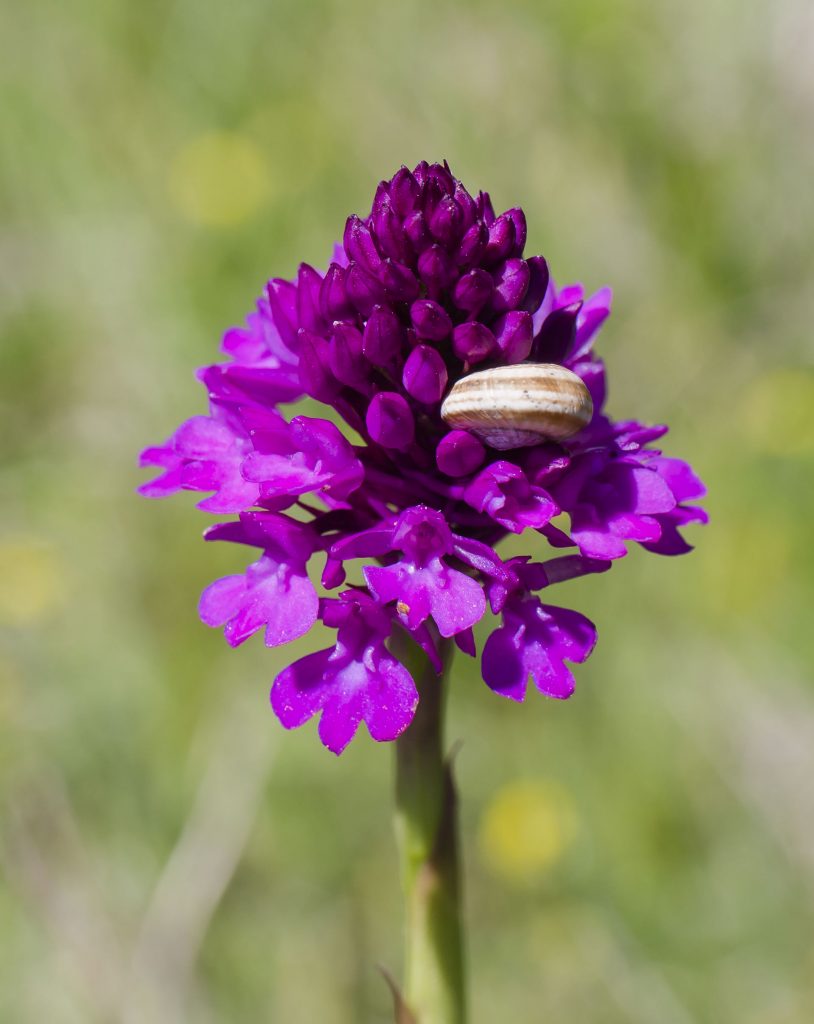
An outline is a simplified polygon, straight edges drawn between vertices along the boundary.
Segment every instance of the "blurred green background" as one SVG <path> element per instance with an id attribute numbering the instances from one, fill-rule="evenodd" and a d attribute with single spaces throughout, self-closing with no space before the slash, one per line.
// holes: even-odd
<path id="1" fill-rule="evenodd" d="M 242 319 L 269 276 L 291 276 L 301 258 L 324 267 L 348 212 L 367 212 L 376 183 L 403 163 L 446 158 L 470 189 L 489 188 L 499 209 L 521 203 L 529 216 L 529 252 L 546 254 L 558 280 L 614 285 L 616 309 L 601 338 L 615 415 L 672 423 L 666 451 L 690 459 L 710 484 L 711 526 L 693 531 L 697 552 L 675 561 L 634 552 L 606 576 L 565 585 L 556 598 L 593 616 L 601 639 L 571 701 L 512 704 L 489 693 L 470 664 L 459 664 L 449 727 L 459 740 L 475 1024 L 500 1021 L 595 1024 L 806 1024 L 814 1019 L 814 546 L 814 379 L 811 336 L 814 319 L 814 18 L 808 0 L 558 0 L 503 3 L 247 2 L 39 0 L 4 7 L 0 61 L 2 150 L 0 524 L 0 1020 L 12 1023 L 385 1022 L 393 1018 L 376 962 L 400 972 L 400 908 L 390 816 L 391 751 L 361 736 L 338 761 L 319 746 L 313 728 L 286 735 L 267 708 L 268 686 L 281 665 L 310 647 L 268 652 L 258 636 L 235 653 L 196 619 L 197 594 L 213 577 L 242 567 L 242 552 L 200 542 L 205 519 L 187 495 L 159 505 L 136 498 L 136 453 L 206 406 L 192 369 L 215 358 L 221 331 Z"/>

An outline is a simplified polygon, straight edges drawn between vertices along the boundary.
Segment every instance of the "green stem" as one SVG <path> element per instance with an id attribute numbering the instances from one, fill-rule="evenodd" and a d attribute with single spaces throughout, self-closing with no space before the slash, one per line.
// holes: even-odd
<path id="1" fill-rule="evenodd" d="M 397 640 L 397 653 L 414 675 L 421 700 L 410 728 L 396 741 L 396 828 L 401 857 L 406 916 L 405 1000 L 418 1024 L 465 1024 L 466 1017 L 461 916 L 461 891 L 457 820 L 457 801 L 450 760 L 445 756 L 443 732 L 446 679 L 451 657 L 451 645 L 447 642 L 442 651 L 445 672 L 438 678 L 422 651 L 404 635 Z"/>

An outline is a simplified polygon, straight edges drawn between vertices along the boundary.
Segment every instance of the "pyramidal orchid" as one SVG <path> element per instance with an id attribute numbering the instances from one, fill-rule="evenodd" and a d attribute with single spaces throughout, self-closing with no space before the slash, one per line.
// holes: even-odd
<path id="1" fill-rule="evenodd" d="M 707 517 L 695 503 L 705 489 L 688 465 L 654 447 L 668 428 L 612 419 L 605 410 L 605 368 L 593 345 L 611 307 L 609 288 L 586 297 L 581 285 L 557 286 L 543 256 L 525 256 L 526 219 L 518 207 L 496 215 L 487 193 L 470 194 L 445 165 L 422 163 L 379 184 L 368 216 L 351 216 L 324 272 L 302 263 L 294 280 L 272 279 L 243 326 L 226 331 L 222 344 L 225 359 L 197 372 L 208 393 L 208 413 L 184 422 L 166 442 L 142 452 L 141 464 L 161 470 L 140 492 L 154 498 L 189 489 L 201 493 L 200 509 L 231 519 L 208 528 L 205 537 L 253 548 L 245 572 L 212 582 L 201 597 L 200 616 L 236 646 L 258 631 L 270 647 L 302 637 L 318 620 L 337 634 L 333 645 L 305 656 L 279 673 L 271 688 L 271 707 L 287 729 L 319 716 L 319 739 L 339 755 L 363 724 L 376 741 L 398 740 L 399 790 L 410 940 L 407 997 L 421 1024 L 464 1020 L 455 857 L 437 841 L 451 814 L 451 779 L 441 746 L 440 682 L 454 645 L 467 657 L 480 657 L 482 677 L 494 693 L 523 702 L 530 679 L 543 696 L 566 699 L 575 689 L 571 665 L 586 661 L 597 639 L 593 624 L 580 613 L 548 603 L 548 588 L 565 579 L 606 570 L 635 543 L 656 554 L 677 555 L 690 549 L 680 530 Z M 573 437 L 498 451 L 467 430 L 450 428 L 440 414 L 449 387 L 473 371 L 527 362 L 557 364 L 581 378 L 592 400 L 593 418 Z M 426 906 L 409 898 L 430 863 L 449 913 L 428 924 Z M 495 550 L 508 534 L 524 535 L 528 554 L 505 561 Z M 306 396 L 325 407 L 323 416 L 292 414 L 291 405 Z M 486 620 L 491 631 L 478 653 L 473 628 Z M 446 950 L 456 967 L 431 965 Z M 349 576 L 348 563 L 362 560 L 361 574 Z"/>

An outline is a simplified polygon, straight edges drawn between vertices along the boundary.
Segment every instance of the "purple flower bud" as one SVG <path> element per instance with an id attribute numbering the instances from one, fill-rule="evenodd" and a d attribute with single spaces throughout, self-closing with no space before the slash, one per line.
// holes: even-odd
<path id="1" fill-rule="evenodd" d="M 329 351 L 329 361 L 331 369 L 336 378 L 343 383 L 351 386 L 364 385 L 369 380 L 370 366 L 364 358 L 362 351 L 363 345 L 362 335 L 354 326 L 341 322 L 334 322 Z"/>
<path id="2" fill-rule="evenodd" d="M 449 196 L 444 196 L 429 216 L 428 224 L 431 233 L 438 241 L 447 246 L 452 245 L 460 236 L 463 220 L 463 214 L 457 203 Z"/>
<path id="3" fill-rule="evenodd" d="M 493 222 L 489 230 L 489 240 L 482 257 L 482 262 L 488 265 L 497 263 L 507 258 L 512 252 L 516 243 L 515 225 L 513 219 L 505 212 Z"/>
<path id="4" fill-rule="evenodd" d="M 380 392 L 373 397 L 366 414 L 366 426 L 372 440 L 383 447 L 405 451 L 413 442 L 415 425 L 410 407 L 402 396 L 394 392 Z"/>
<path id="5" fill-rule="evenodd" d="M 515 232 L 515 248 L 514 255 L 521 257 L 525 246 L 527 235 L 527 224 L 524 212 L 519 208 L 510 208 L 504 215 L 513 221 Z"/>
<path id="6" fill-rule="evenodd" d="M 476 314 L 492 296 L 494 285 L 491 275 L 485 270 L 476 268 L 463 275 L 456 284 L 453 290 L 453 300 L 456 306 L 470 315 Z"/>
<path id="7" fill-rule="evenodd" d="M 427 190 L 428 192 L 435 186 L 442 195 L 452 195 L 455 187 L 455 180 L 447 165 L 432 164 L 429 169 L 428 174 Z"/>
<path id="8" fill-rule="evenodd" d="M 311 331 L 319 332 L 324 326 L 321 315 L 320 304 L 320 294 L 323 279 L 315 269 L 306 263 L 301 263 L 298 272 L 297 295 L 297 308 L 299 325 Z"/>
<path id="9" fill-rule="evenodd" d="M 455 355 L 464 362 L 475 364 L 495 354 L 498 350 L 497 342 L 492 331 L 483 324 L 477 321 L 468 321 L 455 327 L 453 331 L 452 346 Z"/>
<path id="10" fill-rule="evenodd" d="M 407 392 L 418 401 L 428 404 L 436 403 L 440 400 L 446 388 L 448 377 L 446 365 L 437 350 L 427 345 L 419 345 L 410 354 L 403 369 L 403 384 Z"/>
<path id="11" fill-rule="evenodd" d="M 439 469 L 448 476 L 456 478 L 466 476 L 478 469 L 485 459 L 485 448 L 475 436 L 463 430 L 453 430 L 442 438 L 436 450 L 436 461 Z"/>
<path id="12" fill-rule="evenodd" d="M 304 329 L 299 329 L 297 341 L 300 356 L 299 371 L 302 388 L 311 397 L 319 401 L 329 403 L 335 399 L 340 387 L 330 370 L 328 344 L 323 338 Z"/>
<path id="13" fill-rule="evenodd" d="M 448 314 L 438 303 L 428 299 L 419 299 L 412 303 L 410 310 L 410 317 L 418 338 L 439 341 L 447 337 L 452 329 L 452 322 Z"/>
<path id="14" fill-rule="evenodd" d="M 395 313 L 388 306 L 376 306 L 372 311 L 365 326 L 363 334 L 363 352 L 366 358 L 373 364 L 377 366 L 385 366 L 393 360 L 401 350 L 405 335 L 404 329 Z"/>
<path id="15" fill-rule="evenodd" d="M 380 250 L 387 256 L 401 262 L 406 262 L 412 258 L 412 247 L 404 231 L 401 220 L 395 212 L 389 202 L 386 201 L 375 215 L 373 221 L 376 239 Z"/>
<path id="16" fill-rule="evenodd" d="M 319 301 L 323 318 L 330 323 L 334 321 L 348 318 L 356 312 L 348 297 L 345 285 L 346 271 L 337 264 L 332 262 L 321 284 Z"/>
<path id="17" fill-rule="evenodd" d="M 540 256 L 535 256 L 526 261 L 530 276 L 528 287 L 520 308 L 532 313 L 536 311 L 544 299 L 549 283 L 549 269 L 546 260 Z"/>
<path id="18" fill-rule="evenodd" d="M 377 273 L 382 261 L 373 238 L 369 229 L 358 216 L 354 215 L 347 219 L 343 240 L 344 247 L 349 259 L 358 263 L 373 274 Z"/>
<path id="19" fill-rule="evenodd" d="M 530 314 L 524 311 L 511 311 L 498 318 L 494 325 L 495 338 L 506 363 L 513 364 L 524 361 L 529 355 L 532 339 L 532 319 Z"/>
<path id="20" fill-rule="evenodd" d="M 462 216 L 462 229 L 465 231 L 471 227 L 477 218 L 477 207 L 475 201 L 464 186 L 458 181 L 456 181 L 453 195 L 456 202 L 461 210 Z"/>
<path id="21" fill-rule="evenodd" d="M 402 167 L 394 176 L 390 185 L 390 196 L 395 212 L 403 219 L 413 212 L 420 195 L 419 187 L 414 177 L 406 167 Z"/>
<path id="22" fill-rule="evenodd" d="M 488 227 L 491 227 L 495 219 L 495 215 L 490 196 L 487 192 L 480 191 L 476 203 L 480 215 Z"/>
<path id="23" fill-rule="evenodd" d="M 430 168 L 428 161 L 421 161 L 414 169 L 413 173 L 418 186 L 423 189 L 427 182 Z"/>
<path id="24" fill-rule="evenodd" d="M 401 301 L 408 302 L 413 300 L 418 295 L 419 289 L 418 281 L 408 268 L 387 258 L 379 269 L 378 277 L 384 286 L 388 298 L 392 301 Z"/>
<path id="25" fill-rule="evenodd" d="M 507 260 L 497 268 L 493 275 L 495 291 L 491 301 L 491 307 L 493 311 L 498 313 L 517 308 L 521 303 L 528 288 L 530 277 L 530 271 L 524 260 L 514 258 Z"/>
<path id="26" fill-rule="evenodd" d="M 453 273 L 452 262 L 446 250 L 437 244 L 433 244 L 422 252 L 418 260 L 418 271 L 421 281 L 427 288 L 430 295 L 434 297 L 447 287 L 452 279 Z"/>
<path id="27" fill-rule="evenodd" d="M 369 316 L 375 306 L 386 298 L 385 291 L 381 283 L 363 270 L 360 264 L 351 262 L 348 266 L 345 279 L 345 286 L 349 297 L 354 306 L 363 317 Z"/>
<path id="28" fill-rule="evenodd" d="M 272 317 L 276 328 L 285 344 L 291 346 L 295 344 L 298 327 L 297 314 L 297 295 L 296 288 L 292 283 L 279 279 L 274 279 L 267 284 L 267 291 Z"/>
<path id="29" fill-rule="evenodd" d="M 382 180 L 377 187 L 374 197 L 371 210 L 371 217 L 375 218 L 381 211 L 385 205 L 390 203 L 390 188 L 388 182 Z"/>
<path id="30" fill-rule="evenodd" d="M 421 252 L 425 249 L 432 243 L 432 239 L 428 230 L 424 214 L 421 210 L 418 210 L 406 218 L 404 225 L 405 232 L 417 253 Z"/>
<path id="31" fill-rule="evenodd" d="M 459 247 L 455 258 L 458 265 L 465 266 L 477 263 L 485 250 L 489 237 L 488 229 L 483 221 L 479 220 L 466 230 Z"/>

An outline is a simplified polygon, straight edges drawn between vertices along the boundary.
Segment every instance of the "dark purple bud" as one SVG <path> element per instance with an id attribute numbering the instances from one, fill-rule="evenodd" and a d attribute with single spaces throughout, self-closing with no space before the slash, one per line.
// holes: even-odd
<path id="1" fill-rule="evenodd" d="M 479 262 L 488 242 L 489 231 L 486 225 L 482 220 L 477 220 L 464 234 L 456 254 L 456 262 L 461 266 L 470 265 Z"/>
<path id="2" fill-rule="evenodd" d="M 422 187 L 427 183 L 430 166 L 427 161 L 421 161 L 416 167 L 413 172 L 416 181 L 419 186 Z"/>
<path id="3" fill-rule="evenodd" d="M 432 240 L 427 227 L 423 212 L 419 210 L 407 217 L 404 223 L 404 230 L 412 245 L 416 252 L 420 253 L 430 245 Z"/>
<path id="4" fill-rule="evenodd" d="M 536 256 L 526 260 L 530 275 L 529 285 L 520 308 L 532 313 L 538 309 L 545 296 L 549 282 L 549 269 L 546 260 L 541 256 Z"/>
<path id="5" fill-rule="evenodd" d="M 380 392 L 373 397 L 366 414 L 367 430 L 372 440 L 386 448 L 404 450 L 412 444 L 414 437 L 415 423 L 410 407 L 402 396 L 394 392 Z"/>
<path id="6" fill-rule="evenodd" d="M 297 320 L 297 293 L 296 288 L 291 282 L 280 279 L 274 279 L 268 282 L 267 289 L 273 320 L 282 339 L 286 345 L 290 347 L 294 345 L 296 339 L 298 327 Z"/>
<path id="7" fill-rule="evenodd" d="M 477 313 L 491 297 L 493 292 L 493 283 L 491 275 L 483 269 L 475 268 L 462 276 L 455 285 L 453 292 L 453 299 L 456 306 L 471 315 Z"/>
<path id="8" fill-rule="evenodd" d="M 511 364 L 521 362 L 527 358 L 531 349 L 532 335 L 532 319 L 530 314 L 524 311 L 511 311 L 501 316 L 493 325 L 496 340 L 506 363 Z"/>
<path id="9" fill-rule="evenodd" d="M 443 194 L 450 195 L 454 192 L 455 180 L 448 166 L 435 163 L 429 167 L 428 176 L 428 182 L 437 186 Z"/>
<path id="10" fill-rule="evenodd" d="M 456 356 L 463 361 L 472 364 L 477 363 L 497 353 L 498 349 L 497 343 L 493 332 L 483 324 L 477 321 L 469 321 L 454 327 L 452 339 L 452 347 Z"/>
<path id="11" fill-rule="evenodd" d="M 489 265 L 497 263 L 507 258 L 513 250 L 516 241 L 514 220 L 505 212 L 493 222 L 489 229 L 489 240 L 482 257 L 482 263 Z"/>
<path id="12" fill-rule="evenodd" d="M 460 236 L 463 224 L 463 214 L 456 202 L 449 196 L 444 196 L 428 216 L 428 224 L 431 234 L 444 245 L 449 246 L 455 243 Z"/>
<path id="13" fill-rule="evenodd" d="M 439 182 L 429 175 L 427 182 L 422 191 L 422 205 L 425 221 L 428 227 L 437 207 L 445 196 L 445 192 Z"/>
<path id="14" fill-rule="evenodd" d="M 437 350 L 427 345 L 419 345 L 410 354 L 405 364 L 403 374 L 403 385 L 411 396 L 421 402 L 428 404 L 440 401 L 448 382 L 448 375 L 445 363 Z"/>
<path id="15" fill-rule="evenodd" d="M 324 319 L 328 322 L 345 319 L 355 315 L 355 310 L 348 297 L 345 285 L 345 270 L 336 263 L 332 263 L 327 272 L 320 287 L 320 308 Z"/>
<path id="16" fill-rule="evenodd" d="M 402 167 L 394 176 L 391 181 L 389 191 L 394 210 L 400 217 L 404 218 L 414 211 L 420 192 L 418 184 L 413 176 L 406 167 Z"/>
<path id="17" fill-rule="evenodd" d="M 495 219 L 494 211 L 489 194 L 485 192 L 480 192 L 476 202 L 479 215 L 485 222 L 487 227 L 491 227 Z"/>
<path id="18" fill-rule="evenodd" d="M 365 383 L 369 378 L 370 367 L 363 355 L 363 342 L 361 332 L 349 324 L 338 322 L 333 324 L 333 331 L 329 349 L 329 363 L 334 376 L 342 383 L 353 386 Z"/>
<path id="19" fill-rule="evenodd" d="M 376 239 L 379 248 L 384 255 L 403 262 L 408 261 L 412 255 L 411 245 L 403 229 L 402 222 L 387 200 L 375 214 L 373 220 Z"/>
<path id="20" fill-rule="evenodd" d="M 418 269 L 419 277 L 431 296 L 435 296 L 451 282 L 453 274 L 451 259 L 445 249 L 437 244 L 434 244 L 422 252 L 418 260 Z"/>
<path id="21" fill-rule="evenodd" d="M 495 289 L 491 302 L 491 307 L 494 312 L 498 313 L 517 308 L 521 303 L 526 293 L 530 279 L 530 272 L 526 262 L 520 259 L 507 259 L 493 274 Z"/>
<path id="22" fill-rule="evenodd" d="M 369 316 L 374 306 L 385 298 L 385 292 L 380 282 L 364 271 L 358 263 L 350 263 L 347 269 L 345 280 L 346 291 L 351 301 L 362 316 Z"/>
<path id="23" fill-rule="evenodd" d="M 298 269 L 297 296 L 298 321 L 300 326 L 312 331 L 320 331 L 324 326 L 321 315 L 320 304 L 320 297 L 322 278 L 316 270 L 306 263 L 302 263 Z"/>
<path id="24" fill-rule="evenodd" d="M 463 430 L 453 430 L 442 438 L 437 447 L 436 458 L 438 468 L 447 475 L 455 478 L 468 475 L 476 470 L 483 463 L 485 456 L 485 448 L 475 436 Z"/>
<path id="25" fill-rule="evenodd" d="M 437 302 L 427 299 L 418 299 L 410 306 L 410 316 L 418 338 L 439 341 L 447 337 L 452 329 L 452 322 L 448 314 Z"/>
<path id="26" fill-rule="evenodd" d="M 533 342 L 532 351 L 536 361 L 559 363 L 564 361 L 573 347 L 576 333 L 577 319 L 583 303 L 576 302 L 551 312 L 546 318 Z"/>
<path id="27" fill-rule="evenodd" d="M 340 385 L 330 372 L 328 345 L 326 340 L 304 329 L 300 329 L 297 336 L 297 348 L 299 356 L 299 375 L 302 388 L 311 398 L 330 404 L 340 390 Z"/>
<path id="28" fill-rule="evenodd" d="M 401 351 L 405 339 L 404 330 L 397 316 L 388 306 L 376 306 L 372 311 L 364 328 L 363 339 L 363 352 L 366 358 L 373 364 L 377 366 L 384 366 L 391 362 Z"/>
<path id="29" fill-rule="evenodd" d="M 370 231 L 357 215 L 351 215 L 346 222 L 343 240 L 345 250 L 350 260 L 355 261 L 374 274 L 378 271 L 382 261 Z"/>
<path id="30" fill-rule="evenodd" d="M 477 217 L 477 209 L 475 201 L 463 185 L 459 181 L 455 181 L 454 197 L 462 212 L 462 227 L 464 231 L 469 229 L 473 224 Z"/>
<path id="31" fill-rule="evenodd" d="M 525 246 L 527 235 L 527 224 L 525 214 L 521 208 L 511 208 L 502 215 L 511 219 L 514 225 L 515 231 L 515 251 L 513 255 L 520 257 Z"/>
<path id="32" fill-rule="evenodd" d="M 418 281 L 408 268 L 387 258 L 382 264 L 378 273 L 378 277 L 385 289 L 387 297 L 391 300 L 409 302 L 417 297 L 419 290 Z"/>
<path id="33" fill-rule="evenodd" d="M 371 217 L 375 217 L 380 212 L 384 205 L 390 201 L 389 192 L 389 184 L 385 181 L 381 181 L 377 187 L 371 210 Z"/>

